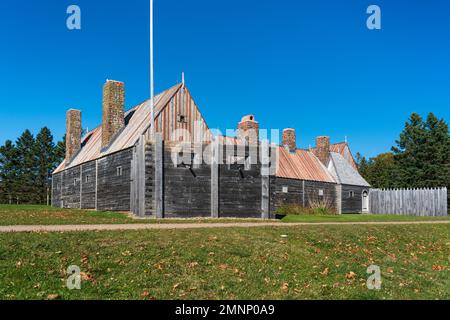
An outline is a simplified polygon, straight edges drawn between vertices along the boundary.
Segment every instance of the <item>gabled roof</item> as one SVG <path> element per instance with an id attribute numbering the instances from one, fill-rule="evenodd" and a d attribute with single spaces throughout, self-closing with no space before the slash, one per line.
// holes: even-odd
<path id="1" fill-rule="evenodd" d="M 330 172 L 333 176 L 336 181 L 341 184 L 363 186 L 370 186 L 369 184 L 349 162 L 339 153 L 335 152 L 330 152 L 330 162 L 328 168 Z"/>
<path id="2" fill-rule="evenodd" d="M 340 143 L 330 145 L 330 152 L 334 152 L 339 154 L 343 156 L 350 164 L 354 169 L 358 170 L 358 168 L 348 145 L 345 141 Z"/>
<path id="3" fill-rule="evenodd" d="M 143 103 L 133 108 L 125 113 L 125 126 L 118 136 L 114 139 L 109 147 L 105 150 L 101 151 L 101 143 L 102 129 L 101 125 L 87 133 L 82 139 L 81 144 L 81 149 L 76 155 L 72 161 L 67 165 L 65 159 L 53 173 L 57 173 L 64 170 L 105 156 L 131 147 L 135 145 L 139 139 L 141 135 L 145 133 L 151 122 L 151 110 L 149 100 Z M 178 84 L 156 96 L 154 102 L 155 107 L 154 115 L 155 119 L 182 86 L 182 84 Z"/>

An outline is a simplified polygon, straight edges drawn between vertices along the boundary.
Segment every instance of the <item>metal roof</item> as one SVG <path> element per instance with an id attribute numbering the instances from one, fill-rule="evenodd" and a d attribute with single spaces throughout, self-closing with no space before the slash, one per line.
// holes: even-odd
<path id="1" fill-rule="evenodd" d="M 278 149 L 279 158 L 276 173 L 277 177 L 324 182 L 335 183 L 335 181 L 327 169 L 315 155 L 312 151 L 299 149 L 294 152 L 291 152 L 284 147 L 279 146 Z"/>
<path id="2" fill-rule="evenodd" d="M 82 138 L 80 150 L 71 162 L 67 166 L 65 160 L 57 167 L 54 174 L 64 170 L 105 156 L 131 147 L 135 145 L 141 135 L 144 134 L 149 127 L 151 122 L 151 112 L 149 100 L 148 100 L 125 113 L 126 124 L 121 133 L 113 140 L 111 145 L 105 150 L 101 151 L 101 144 L 102 126 L 97 127 L 89 132 Z M 178 84 L 156 96 L 155 99 L 155 108 L 154 117 L 156 118 L 176 93 L 182 86 L 182 84 Z"/>

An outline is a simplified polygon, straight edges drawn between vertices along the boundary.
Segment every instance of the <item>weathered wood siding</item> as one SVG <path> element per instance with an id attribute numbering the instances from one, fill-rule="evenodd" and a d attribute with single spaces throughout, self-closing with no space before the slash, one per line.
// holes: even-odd
<path id="1" fill-rule="evenodd" d="M 279 209 L 285 205 L 294 204 L 303 206 L 303 194 L 304 196 L 303 187 L 304 181 L 302 180 L 291 179 L 275 177 L 273 176 L 270 180 L 270 196 L 271 212 L 274 213 Z M 283 192 L 283 188 L 287 188 L 287 192 Z"/>
<path id="2" fill-rule="evenodd" d="M 55 174 L 52 177 L 52 206 L 58 208 L 62 207 L 62 172 Z"/>
<path id="3" fill-rule="evenodd" d="M 52 206 L 57 207 L 92 209 L 118 211 L 126 211 L 130 210 L 130 183 L 131 149 L 127 149 L 100 159 L 93 161 L 74 167 L 68 169 L 53 175 L 52 200 Z M 117 176 L 117 167 L 122 167 L 122 176 Z"/>
<path id="4" fill-rule="evenodd" d="M 313 181 L 305 181 L 305 190 L 304 188 L 305 196 L 305 206 L 310 207 L 316 202 L 326 203 L 331 209 L 336 209 L 336 189 L 334 183 L 329 183 Z M 320 195 L 320 190 L 324 191 L 323 192 L 323 196 Z"/>
<path id="5" fill-rule="evenodd" d="M 211 134 L 207 125 L 204 119 L 187 88 L 180 88 L 160 113 L 155 116 L 155 132 L 162 132 L 164 141 L 187 141 L 197 143 L 202 143 L 211 141 Z"/>
<path id="6" fill-rule="evenodd" d="M 403 215 L 420 216 L 448 216 L 448 209 L 447 188 L 437 188 L 435 189 L 402 189 L 382 190 L 374 189 L 370 191 L 369 201 L 370 205 L 370 213 L 375 214 Z"/>
<path id="7" fill-rule="evenodd" d="M 313 202 L 326 202 L 331 209 L 336 209 L 336 184 L 323 182 L 302 180 L 291 179 L 275 177 L 271 177 L 271 212 L 274 213 L 279 209 L 285 205 L 294 204 L 305 207 L 310 207 Z M 323 195 L 318 194 L 321 189 L 323 191 Z"/>
<path id="8" fill-rule="evenodd" d="M 98 160 L 97 201 L 97 209 L 99 210 L 130 211 L 130 191 L 131 185 L 130 181 L 131 173 L 131 167 L 132 151 L 130 148 Z M 122 167 L 122 175 L 118 177 L 117 172 L 117 167 Z"/>
<path id="9" fill-rule="evenodd" d="M 61 196 L 62 203 L 63 208 L 80 208 L 80 167 L 75 167 L 69 169 L 62 172 L 62 198 Z"/>
<path id="10" fill-rule="evenodd" d="M 210 217 L 210 165 L 203 164 L 196 166 L 192 166 L 189 164 L 175 166 L 172 160 L 170 150 L 165 149 L 164 156 L 164 181 L 163 181 L 165 217 Z"/>
<path id="11" fill-rule="evenodd" d="M 82 165 L 82 184 L 81 208 L 86 209 L 96 209 L 96 165 L 95 161 L 91 161 Z"/>
<path id="12" fill-rule="evenodd" d="M 342 213 L 362 213 L 362 194 L 364 190 L 370 191 L 368 187 L 355 186 L 347 185 L 342 185 Z M 351 192 L 354 192 L 352 197 Z"/>

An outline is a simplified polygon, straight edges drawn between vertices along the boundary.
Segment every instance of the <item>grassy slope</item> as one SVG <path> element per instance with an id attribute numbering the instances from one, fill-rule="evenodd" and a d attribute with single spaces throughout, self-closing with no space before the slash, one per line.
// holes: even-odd
<path id="1" fill-rule="evenodd" d="M 243 220 L 231 219 L 198 219 L 178 220 L 170 219 L 161 221 L 145 219 L 132 219 L 127 214 L 115 212 L 98 212 L 86 210 L 70 209 L 61 209 L 44 206 L 4 205 L 0 205 L 0 225 L 37 225 L 41 224 L 45 225 L 66 224 L 115 224 L 138 223 L 174 223 L 195 222 L 207 223 L 210 222 L 234 222 L 238 221 L 243 222 L 260 222 L 263 220 L 247 219 Z M 449 220 L 449 217 L 441 217 L 437 218 L 429 217 L 417 217 L 399 216 L 346 214 L 337 216 L 316 216 L 306 215 L 300 216 L 292 215 L 284 217 L 282 222 L 323 222 L 330 221 L 334 222 L 345 221 L 405 221 L 428 220 Z"/>
<path id="2" fill-rule="evenodd" d="M 176 223 L 197 222 L 201 223 L 218 222 L 260 222 L 263 220 L 257 219 L 176 219 L 159 220 L 153 219 L 134 219 L 130 217 L 125 213 L 115 212 L 106 212 L 87 210 L 54 208 L 45 206 L 29 205 L 0 205 L 0 225 L 56 225 L 79 224 L 117 224 L 140 223 Z"/>
<path id="3" fill-rule="evenodd" d="M 322 226 L 239 229 L 179 230 L 73 233 L 19 234 L 0 234 L 0 298 L 15 299 L 45 299 L 51 294 L 57 294 L 64 299 L 152 299 L 360 299 L 450 299 L 449 255 L 450 249 L 450 227 L 445 225 L 403 226 Z M 65 287 L 65 269 L 72 264 L 80 266 L 86 280 L 82 284 L 82 290 L 69 291 Z M 365 283 L 367 278 L 366 269 L 371 263 L 381 266 L 383 283 L 380 291 L 367 290 Z M 345 275 L 351 272 L 356 274 L 353 279 L 347 279 Z"/>

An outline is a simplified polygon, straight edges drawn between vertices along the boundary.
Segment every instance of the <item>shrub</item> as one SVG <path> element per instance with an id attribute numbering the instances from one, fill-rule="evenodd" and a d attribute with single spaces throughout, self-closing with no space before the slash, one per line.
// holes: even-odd
<path id="1" fill-rule="evenodd" d="M 305 207 L 301 205 L 297 204 L 288 204 L 283 206 L 277 210 L 277 214 L 286 215 L 336 215 L 336 212 L 332 205 L 332 202 L 325 200 L 313 200 L 309 203 L 311 207 Z"/>

